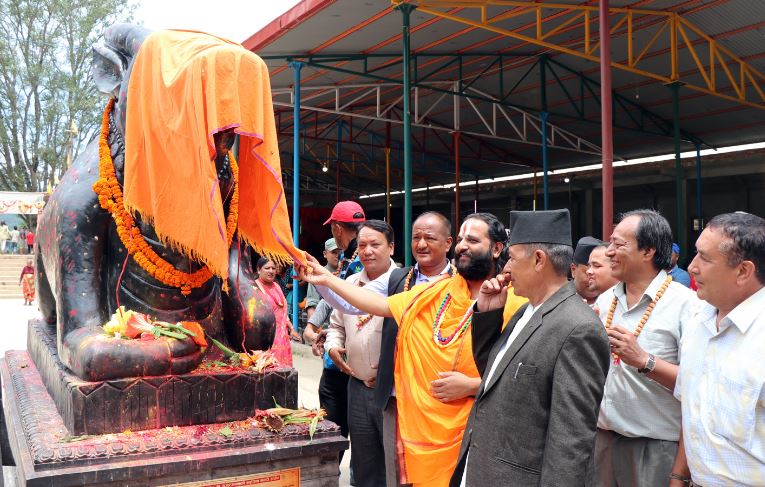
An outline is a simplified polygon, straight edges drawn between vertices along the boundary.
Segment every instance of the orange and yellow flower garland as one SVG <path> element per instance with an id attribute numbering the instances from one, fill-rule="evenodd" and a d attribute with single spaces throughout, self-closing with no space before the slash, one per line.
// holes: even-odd
<path id="1" fill-rule="evenodd" d="M 657 303 L 663 295 L 672 281 L 672 276 L 668 275 L 665 280 L 657 292 L 655 297 L 649 304 L 635 329 L 633 333 L 636 338 L 639 336 Z M 614 296 L 609 309 L 605 325 L 606 329 L 611 329 L 618 300 L 616 296 Z M 612 352 L 614 366 L 620 364 L 620 358 L 618 354 Z"/>
<path id="2" fill-rule="evenodd" d="M 110 100 L 104 112 L 99 143 L 99 178 L 93 186 L 101 206 L 111 214 L 115 222 L 120 239 L 130 255 L 145 271 L 164 284 L 180 289 L 184 296 L 190 295 L 192 289 L 200 287 L 212 277 L 212 273 L 206 265 L 193 273 L 186 273 L 177 269 L 157 254 L 144 239 L 131 214 L 125 208 L 122 191 L 116 175 L 108 141 L 109 125 L 109 117 L 115 100 Z M 238 223 L 239 184 L 239 169 L 233 154 L 229 152 L 234 188 L 229 207 L 229 212 L 226 223 L 227 243 L 230 247 Z"/>

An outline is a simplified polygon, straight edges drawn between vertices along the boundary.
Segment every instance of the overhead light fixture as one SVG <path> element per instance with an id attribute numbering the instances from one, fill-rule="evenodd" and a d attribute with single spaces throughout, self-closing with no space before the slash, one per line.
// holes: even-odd
<path id="1" fill-rule="evenodd" d="M 327 171 L 328 173 L 328 164 L 326 161 L 322 166 L 322 172 L 326 173 Z"/>
<path id="2" fill-rule="evenodd" d="M 753 150 L 765 149 L 765 141 L 754 143 L 723 147 L 715 149 L 706 149 L 696 152 L 695 150 L 681 153 L 679 158 L 684 159 L 698 156 L 702 157 Z M 613 160 L 613 168 L 628 167 L 666 161 L 675 161 L 675 153 L 669 153 L 660 155 L 624 160 Z M 483 179 L 479 180 L 477 184 L 481 186 L 509 181 L 529 181 L 536 177 L 536 173 L 524 173 Z M 574 174 L 589 171 L 600 171 L 603 167 L 601 163 L 555 170 L 555 174 Z M 412 188 L 410 192 L 414 193 L 442 189 L 449 189 L 454 187 L 454 183 L 440 185 L 432 185 Z M 385 192 L 359 195 L 359 199 L 378 198 L 386 196 Z M 461 181 L 460 186 L 471 186 L 476 184 L 474 180 Z M 403 191 L 391 191 L 391 195 L 403 194 Z M 554 174 L 551 169 L 547 174 Z"/>
<path id="3" fill-rule="evenodd" d="M 568 177 L 564 178 L 564 182 L 567 183 L 571 182 L 570 181 L 570 179 L 571 178 Z"/>

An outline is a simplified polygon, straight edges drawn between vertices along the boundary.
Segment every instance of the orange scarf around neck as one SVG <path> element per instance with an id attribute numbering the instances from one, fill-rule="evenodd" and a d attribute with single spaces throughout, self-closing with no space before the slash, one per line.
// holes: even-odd
<path id="1" fill-rule="evenodd" d="M 236 43 L 206 34 L 186 31 L 159 31 L 145 39 L 136 57 L 129 82 L 126 120 L 124 198 L 126 207 L 154 225 L 157 236 L 166 244 L 207 265 L 215 276 L 228 277 L 229 250 L 226 240 L 226 219 L 215 166 L 213 134 L 232 128 L 239 136 L 239 181 L 240 187 L 238 233 L 241 240 L 250 245 L 260 254 L 280 263 L 304 262 L 303 253 L 293 246 L 288 213 L 282 185 L 278 143 L 267 67 L 259 57 Z"/>

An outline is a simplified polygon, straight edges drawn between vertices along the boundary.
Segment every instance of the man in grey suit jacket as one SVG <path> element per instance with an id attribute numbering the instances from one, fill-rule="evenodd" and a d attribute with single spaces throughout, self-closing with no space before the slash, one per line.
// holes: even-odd
<path id="1" fill-rule="evenodd" d="M 463 439 L 458 465 L 451 479 L 450 486 L 582 486 L 591 473 L 592 456 L 598 413 L 610 357 L 608 337 L 600 320 L 576 293 L 573 283 L 567 282 L 567 273 L 573 256 L 568 210 L 534 212 L 511 212 L 510 259 L 510 276 L 516 295 L 527 297 L 530 303 L 519 309 L 502 332 L 502 310 L 507 294 L 507 279 L 504 274 L 487 281 L 481 287 L 472 324 L 474 334 L 486 333 L 490 329 L 496 335 Z M 481 351 L 474 347 L 474 354 L 479 355 Z"/>

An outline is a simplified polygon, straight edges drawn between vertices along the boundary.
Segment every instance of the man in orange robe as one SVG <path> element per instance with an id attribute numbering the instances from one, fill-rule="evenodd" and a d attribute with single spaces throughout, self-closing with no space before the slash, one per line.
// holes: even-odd
<path id="1" fill-rule="evenodd" d="M 446 276 L 402 293 L 385 298 L 373 292 L 351 285 L 331 275 L 316 261 L 309 262 L 312 273 L 302 272 L 303 279 L 315 284 L 327 286 L 355 307 L 374 316 L 393 317 L 399 325 L 397 340 L 394 377 L 398 409 L 398 453 L 401 472 L 400 482 L 433 486 L 446 485 L 456 464 L 459 448 L 473 399 L 468 397 L 445 403 L 438 400 L 431 390 L 433 381 L 439 379 L 442 372 L 455 371 L 476 379 L 489 357 L 473 361 L 473 340 L 481 340 L 482 336 L 472 333 L 471 326 L 473 308 L 481 283 L 497 273 L 497 262 L 506 237 L 504 227 L 495 216 L 487 213 L 477 213 L 467 217 L 460 230 L 455 248 L 457 273 L 450 277 Z M 516 310 L 525 300 L 518 299 L 515 305 Z"/>

